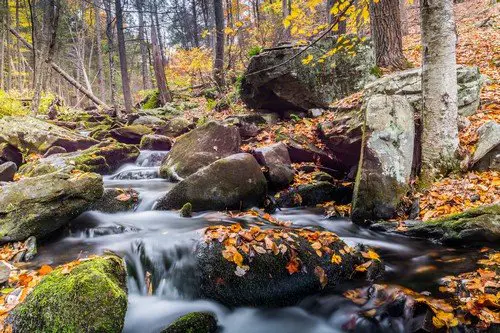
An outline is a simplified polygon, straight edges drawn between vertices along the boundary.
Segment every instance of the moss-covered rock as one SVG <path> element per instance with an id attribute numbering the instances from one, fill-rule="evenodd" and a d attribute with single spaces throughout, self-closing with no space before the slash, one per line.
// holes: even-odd
<path id="1" fill-rule="evenodd" d="M 64 269 L 58 269 L 45 276 L 29 295 L 23 303 L 16 307 L 9 318 L 13 326 L 13 332 L 67 332 L 120 333 L 123 328 L 127 305 L 126 271 L 123 260 L 115 255 L 107 255 L 82 262 L 65 275 Z"/>
<path id="2" fill-rule="evenodd" d="M 156 129 L 156 133 L 159 134 L 171 137 L 176 137 L 188 132 L 195 127 L 194 123 L 190 121 L 183 117 L 173 117 L 164 127 Z"/>
<path id="3" fill-rule="evenodd" d="M 43 153 L 53 146 L 59 146 L 64 148 L 68 151 L 74 151 L 87 148 L 97 143 L 94 139 L 86 137 L 69 130 L 29 116 L 8 116 L 0 119 L 0 141 L 6 142 L 15 147 L 20 151 L 34 153 Z"/>
<path id="4" fill-rule="evenodd" d="M 161 164 L 160 173 L 161 177 L 173 180 L 180 180 L 187 177 L 202 168 L 217 160 L 239 152 L 240 150 L 241 140 L 237 128 L 222 125 L 216 122 L 209 122 L 204 125 L 190 132 L 183 135 L 177 139 L 165 161 Z"/>
<path id="5" fill-rule="evenodd" d="M 181 217 L 186 217 L 184 218 L 192 217 L 192 207 L 191 203 L 187 202 L 189 203 L 184 204 L 180 210 L 180 212 L 179 212 Z"/>
<path id="6" fill-rule="evenodd" d="M 240 153 L 218 160 L 194 173 L 177 184 L 163 197 L 159 200 L 156 209 L 162 210 L 177 209 L 181 208 L 187 202 L 191 203 L 194 211 L 211 210 L 238 209 L 257 205 L 263 201 L 267 191 L 267 185 L 266 180 L 258 164 L 252 155 L 244 153 Z"/>
<path id="7" fill-rule="evenodd" d="M 109 173 L 114 171 L 123 164 L 133 162 L 139 156 L 140 152 L 138 148 L 134 146 L 115 142 L 104 142 L 82 151 L 63 154 L 56 154 L 26 164 L 21 167 L 19 172 L 23 175 L 31 177 L 41 175 L 60 170 L 70 171 L 73 170 L 78 170 L 86 172 L 93 172 L 101 174 Z"/>
<path id="8" fill-rule="evenodd" d="M 500 204 L 494 204 L 492 205 L 482 206 L 468 210 L 462 213 L 447 216 L 425 222 L 417 222 L 409 226 L 406 232 L 410 235 L 436 239 L 446 243 L 458 244 L 464 246 L 471 246 L 475 245 L 482 246 L 486 242 L 496 244 L 500 241 Z"/>
<path id="9" fill-rule="evenodd" d="M 143 125 L 129 125 L 123 127 L 117 128 L 110 131 L 111 136 L 118 141 L 123 143 L 132 144 L 139 144 L 143 136 L 153 133 L 153 131 L 150 127 Z"/>
<path id="10" fill-rule="evenodd" d="M 146 150 L 154 150 L 165 151 L 169 150 L 172 146 L 172 140 L 166 136 L 154 134 L 150 134 L 143 136 L 140 142 L 140 148 Z"/>
<path id="11" fill-rule="evenodd" d="M 292 187 L 289 189 L 279 192 L 276 196 L 278 205 L 281 207 L 315 206 L 328 201 L 334 201 L 338 203 L 349 203 L 352 197 L 352 188 L 348 186 L 336 186 L 329 182 L 325 181 L 320 181 L 308 184 L 304 184 Z"/>
<path id="12" fill-rule="evenodd" d="M 113 213 L 131 211 L 136 207 L 138 200 L 138 192 L 133 189 L 111 188 L 106 188 L 104 191 L 103 196 L 90 207 L 89 210 L 94 210 L 103 212 L 108 213 Z"/>
<path id="13" fill-rule="evenodd" d="M 217 329 L 217 320 L 214 314 L 205 312 L 192 312 L 181 317 L 176 320 L 165 329 L 161 333 L 215 333 Z"/>
<path id="14" fill-rule="evenodd" d="M 32 236 L 41 238 L 58 229 L 86 210 L 96 201 L 101 198 L 103 191 L 102 177 L 93 173 L 71 174 L 56 172 L 37 177 L 23 179 L 0 187 L 0 241 L 20 241 Z"/>

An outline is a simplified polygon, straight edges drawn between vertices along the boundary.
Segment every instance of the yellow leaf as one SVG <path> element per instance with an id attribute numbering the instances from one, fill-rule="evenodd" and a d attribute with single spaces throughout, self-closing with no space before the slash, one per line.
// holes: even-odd
<path id="1" fill-rule="evenodd" d="M 342 257 L 339 255 L 334 254 L 333 256 L 332 254 L 331 262 L 335 264 L 340 264 L 342 261 Z"/>
<path id="2" fill-rule="evenodd" d="M 243 257 L 239 252 L 235 252 L 233 256 L 233 260 L 237 265 L 241 267 L 243 264 Z"/>

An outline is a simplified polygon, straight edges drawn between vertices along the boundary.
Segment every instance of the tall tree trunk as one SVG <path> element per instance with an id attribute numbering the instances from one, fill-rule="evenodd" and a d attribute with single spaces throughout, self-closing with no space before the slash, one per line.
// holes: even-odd
<path id="1" fill-rule="evenodd" d="M 35 86 L 33 98 L 32 100 L 31 111 L 35 115 L 38 111 L 42 90 L 45 85 L 47 78 L 50 73 L 50 65 L 55 51 L 57 31 L 59 22 L 60 0 L 48 0 L 46 5 L 44 6 L 43 27 L 39 39 L 41 42 L 40 53 L 35 52 L 35 62 L 37 65 L 37 70 L 35 74 Z"/>
<path id="2" fill-rule="evenodd" d="M 6 32 L 2 29 L 0 32 L 0 89 L 2 90 L 4 89 L 5 75 L 4 76 L 5 70 L 5 50 L 6 46 L 5 39 Z M 2 27 L 4 27 L 3 17 L 0 18 L 1 19 Z"/>
<path id="3" fill-rule="evenodd" d="M 401 25 L 402 35 L 405 36 L 409 33 L 408 16 L 408 10 L 407 6 L 408 6 L 407 0 L 399 0 L 400 2 L 400 9 Z"/>
<path id="4" fill-rule="evenodd" d="M 291 11 L 291 0 L 282 0 L 282 11 L 283 19 L 284 19 L 290 15 Z M 288 27 L 284 27 L 282 41 L 289 41 L 291 37 L 291 30 L 289 25 Z"/>
<path id="5" fill-rule="evenodd" d="M 18 88 L 21 93 L 24 89 L 24 82 L 23 75 L 25 71 L 25 68 L 20 46 L 20 41 L 16 39 L 16 51 L 18 59 Z M 16 30 L 19 30 L 20 24 L 20 19 L 19 15 L 20 7 L 20 0 L 16 0 L 15 18 L 16 22 Z"/>
<path id="6" fill-rule="evenodd" d="M 335 16 L 332 12 L 332 8 L 340 1 L 336 0 L 328 0 L 327 5 L 327 21 L 328 25 L 332 25 L 336 18 L 336 14 Z M 347 22 L 346 20 L 343 20 L 338 23 L 338 29 L 334 29 L 331 31 L 335 34 L 346 34 Z"/>
<path id="7" fill-rule="evenodd" d="M 193 38 L 195 47 L 199 47 L 199 35 L 198 18 L 197 11 L 196 0 L 191 0 L 191 4 L 193 23 Z"/>
<path id="8" fill-rule="evenodd" d="M 172 102 L 172 97 L 168 88 L 166 80 L 162 57 L 157 34 L 157 28 L 153 23 L 151 26 L 151 41 L 153 52 L 153 64 L 157 86 L 158 86 L 159 95 L 158 95 L 160 103 L 164 105 L 168 102 Z"/>
<path id="9" fill-rule="evenodd" d="M 150 78 L 148 74 L 148 63 L 147 46 L 145 40 L 145 32 L 144 27 L 145 23 L 143 11 L 144 11 L 144 4 L 143 0 L 136 0 L 136 6 L 138 13 L 138 20 L 139 24 L 138 33 L 140 42 L 141 62 L 141 73 L 142 77 L 143 89 L 151 89 L 151 82 Z"/>
<path id="10" fill-rule="evenodd" d="M 422 61 L 422 91 L 423 97 L 422 118 L 422 159 L 421 180 L 424 187 L 441 174 L 449 171 L 457 165 L 456 153 L 459 145 L 457 119 L 458 110 L 457 99 L 456 46 L 457 41 L 452 0 L 421 0 L 420 15 L 421 13 L 423 54 Z"/>
<path id="11" fill-rule="evenodd" d="M 217 85 L 219 90 L 224 90 L 225 83 L 224 76 L 224 25 L 224 20 L 223 5 L 222 0 L 214 0 L 214 7 L 215 25 L 216 33 L 215 50 L 214 73 L 214 79 Z"/>
<path id="12" fill-rule="evenodd" d="M 154 2 L 154 17 L 157 30 L 155 31 L 157 32 L 158 44 L 160 48 L 160 52 L 164 67 L 167 66 L 167 62 L 166 58 L 164 54 L 164 48 L 162 36 L 160 28 L 158 11 L 157 8 L 157 4 L 155 0 Z"/>
<path id="13" fill-rule="evenodd" d="M 405 58 L 403 54 L 401 22 L 400 13 L 399 0 L 380 0 L 376 3 L 372 0 L 370 4 L 370 17 L 372 38 L 374 42 L 376 57 L 376 62 L 379 67 L 391 67 L 400 69 L 405 67 Z"/>
<path id="14" fill-rule="evenodd" d="M 94 0 L 95 27 L 96 41 L 96 46 L 97 68 L 97 78 L 99 90 L 100 98 L 105 101 L 106 95 L 105 83 L 104 76 L 104 69 L 102 52 L 102 48 L 101 41 L 102 43 L 101 24 L 101 19 L 99 6 L 100 4 L 100 0 Z"/>
<path id="15" fill-rule="evenodd" d="M 11 89 L 12 79 L 12 69 L 10 63 L 11 65 L 11 47 L 10 34 L 6 32 L 6 38 L 5 40 L 6 44 L 5 61 L 7 65 L 6 68 L 6 75 L 5 90 L 8 91 Z M 8 28 L 9 27 L 10 27 L 11 22 L 10 18 L 10 14 L 9 1 L 5 0 L 5 22 Z"/>
<path id="16" fill-rule="evenodd" d="M 111 0 L 104 0 L 104 4 L 106 13 L 106 35 L 108 47 L 109 76 L 110 88 L 109 90 L 110 94 L 110 99 L 111 103 L 115 109 L 117 109 L 116 100 L 116 81 L 115 77 L 114 44 L 114 36 L 113 21 L 111 6 Z"/>
<path id="17" fill-rule="evenodd" d="M 121 0 L 115 0 L 116 19 L 117 31 L 118 50 L 120 62 L 120 70 L 121 74 L 122 88 L 124 100 L 124 104 L 126 112 L 129 113 L 132 111 L 132 100 L 128 70 L 127 61 L 125 41 L 124 33 L 123 20 L 123 14 Z"/>

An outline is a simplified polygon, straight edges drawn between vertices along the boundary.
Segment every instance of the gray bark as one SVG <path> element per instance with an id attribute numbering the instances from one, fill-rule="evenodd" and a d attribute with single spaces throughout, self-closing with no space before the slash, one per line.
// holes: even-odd
<path id="1" fill-rule="evenodd" d="M 456 34 L 452 0 L 421 0 L 420 10 L 422 25 L 422 43 L 423 47 L 422 78 L 423 103 L 422 114 L 422 162 L 421 179 L 424 186 L 433 180 L 439 175 L 447 172 L 456 165 L 456 153 L 459 143 L 458 136 L 457 115 L 458 111 L 457 100 L 456 45 L 457 39 Z"/>
<path id="2" fill-rule="evenodd" d="M 106 13 L 106 35 L 108 47 L 109 76 L 110 88 L 110 100 L 112 105 L 116 108 L 116 87 L 115 72 L 114 49 L 114 34 L 112 13 L 111 8 L 111 0 L 103 0 Z"/>
<path id="3" fill-rule="evenodd" d="M 100 0 L 94 0 L 95 25 L 96 43 L 97 70 L 97 78 L 99 90 L 100 98 L 103 100 L 105 100 L 106 93 L 104 75 L 104 70 L 102 52 L 102 46 L 101 44 L 102 40 L 101 27 L 100 8 L 99 10 Z"/>
<path id="4" fill-rule="evenodd" d="M 222 0 L 214 0 L 214 6 L 215 26 L 216 32 L 215 51 L 214 74 L 214 79 L 217 85 L 219 90 L 224 90 L 224 59 L 224 20 L 223 7 Z"/>
<path id="5" fill-rule="evenodd" d="M 124 32 L 123 19 L 123 14 L 121 0 L 115 0 L 116 19 L 117 31 L 118 50 L 120 62 L 120 70 L 121 74 L 122 88 L 124 100 L 125 111 L 129 114 L 132 110 L 132 99 L 130 87 L 130 83 L 128 69 L 126 51 Z"/>

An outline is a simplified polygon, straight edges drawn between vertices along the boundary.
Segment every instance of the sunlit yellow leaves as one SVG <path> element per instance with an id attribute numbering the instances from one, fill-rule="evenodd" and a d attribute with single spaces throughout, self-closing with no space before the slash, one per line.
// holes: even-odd
<path id="1" fill-rule="evenodd" d="M 302 58 L 302 63 L 305 65 L 307 65 L 312 62 L 312 61 L 314 58 L 315 57 L 311 54 L 308 55 L 308 56 L 303 59 Z"/>
<path id="2" fill-rule="evenodd" d="M 342 262 L 342 257 L 340 255 L 334 254 L 333 256 L 332 254 L 331 262 L 338 265 L 339 264 Z"/>
<path id="3" fill-rule="evenodd" d="M 370 249 L 369 251 L 365 252 L 361 252 L 361 253 L 363 257 L 368 259 L 380 261 L 380 258 L 378 254 L 372 250 Z"/>
<path id="4" fill-rule="evenodd" d="M 447 328 L 453 327 L 458 325 L 458 319 L 454 317 L 453 313 L 449 313 L 440 311 L 438 311 L 434 317 L 433 316 L 432 321 L 435 327 L 439 329 L 446 326 Z"/>

